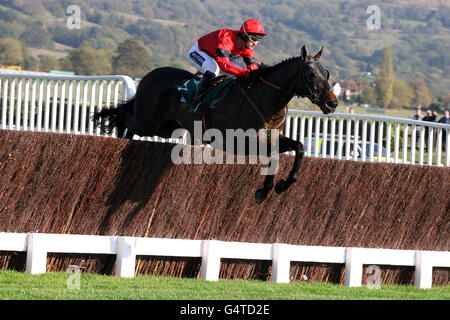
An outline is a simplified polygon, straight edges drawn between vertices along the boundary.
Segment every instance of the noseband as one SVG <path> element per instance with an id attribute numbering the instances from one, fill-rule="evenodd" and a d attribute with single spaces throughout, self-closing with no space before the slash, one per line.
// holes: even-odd
<path id="1" fill-rule="evenodd" d="M 311 72 L 311 70 L 307 71 L 309 72 L 302 72 L 303 77 L 302 75 L 303 82 L 305 86 L 308 90 L 308 94 L 301 97 L 308 97 L 314 105 L 319 103 L 319 96 L 320 94 L 316 92 L 309 86 L 307 81 L 306 78 L 307 78 L 306 74 L 308 73 L 308 76 Z M 306 63 L 302 71 L 305 71 L 307 65 Z"/>

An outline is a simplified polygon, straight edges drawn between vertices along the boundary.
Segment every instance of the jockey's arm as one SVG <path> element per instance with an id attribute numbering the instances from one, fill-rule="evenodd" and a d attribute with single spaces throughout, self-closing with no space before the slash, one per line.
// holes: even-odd
<path id="1" fill-rule="evenodd" d="M 256 61 L 254 57 L 243 57 L 243 59 L 249 71 L 256 70 L 260 67 L 261 63 L 262 62 Z"/>
<path id="2" fill-rule="evenodd" d="M 219 48 L 216 51 L 216 60 L 221 70 L 227 73 L 238 76 L 238 77 L 242 76 L 246 76 L 248 74 L 248 70 L 246 69 L 237 67 L 232 64 L 229 57 L 230 57 L 230 53 L 228 50 Z"/>
<path id="3" fill-rule="evenodd" d="M 251 63 L 247 64 L 247 68 L 250 70 L 254 70 L 268 68 L 272 66 L 267 64 L 266 64 L 260 61 L 253 60 Z M 244 62 L 245 60 L 247 58 L 244 58 Z"/>

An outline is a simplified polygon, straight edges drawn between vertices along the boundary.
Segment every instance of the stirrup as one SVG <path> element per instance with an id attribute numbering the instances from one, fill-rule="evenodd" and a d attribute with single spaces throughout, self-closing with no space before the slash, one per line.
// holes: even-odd
<path id="1" fill-rule="evenodd" d="M 203 116 L 203 112 L 202 103 L 199 103 L 191 109 L 191 111 L 194 115 L 199 116 Z"/>

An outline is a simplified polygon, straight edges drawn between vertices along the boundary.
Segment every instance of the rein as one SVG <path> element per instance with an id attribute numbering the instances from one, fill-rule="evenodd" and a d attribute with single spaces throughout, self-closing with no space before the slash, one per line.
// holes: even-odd
<path id="1" fill-rule="evenodd" d="M 287 90 L 281 87 L 266 80 L 260 76 L 259 78 L 262 82 L 271 87 L 277 90 L 279 90 L 287 94 L 288 94 L 299 97 L 307 97 L 310 99 L 312 103 L 316 103 L 319 102 L 319 94 L 315 92 L 311 88 L 308 84 L 306 80 L 306 72 L 302 72 L 302 79 L 304 84 L 308 91 L 308 94 L 304 95 L 294 92 L 290 90 Z M 306 66 L 308 64 L 305 64 L 305 68 Z"/>
<path id="2" fill-rule="evenodd" d="M 288 95 L 300 97 L 308 97 L 312 103 L 319 103 L 319 94 L 313 91 L 309 85 L 306 79 L 306 72 L 302 72 L 302 79 L 304 85 L 308 91 L 308 93 L 304 95 L 293 91 L 290 89 L 295 85 L 295 81 L 289 89 L 285 89 L 265 79 L 261 76 L 258 76 L 261 82 L 273 88 L 273 89 L 281 91 Z M 252 80 L 246 91 L 240 86 L 237 83 L 233 82 L 239 89 L 243 97 L 237 108 L 243 103 L 244 99 L 248 99 L 247 100 L 251 106 L 256 112 L 260 119 L 265 123 L 266 121 L 263 115 L 259 109 L 253 101 L 248 95 L 248 91 L 253 85 L 254 80 Z M 266 104 L 270 106 L 265 96 L 263 91 L 261 90 L 263 96 Z M 305 71 L 307 64 L 306 62 L 302 71 Z M 276 114 L 279 117 L 275 120 L 279 120 L 282 115 Z M 285 111 L 284 117 L 287 113 L 287 106 Z"/>
<path id="3" fill-rule="evenodd" d="M 281 87 L 270 82 L 266 80 L 260 76 L 259 79 L 264 83 L 273 88 L 277 90 L 279 90 L 287 94 L 289 94 L 295 96 L 300 96 L 300 95 L 292 91 L 284 89 Z"/>
<path id="4" fill-rule="evenodd" d="M 240 105 L 242 104 L 244 99 L 248 99 L 247 100 L 252 107 L 256 112 L 259 117 L 262 121 L 264 124 L 266 121 L 263 115 L 259 109 L 253 101 L 248 95 L 248 91 L 251 87 L 253 85 L 253 81 L 249 86 L 247 92 L 240 86 L 236 83 L 233 80 L 233 84 L 237 87 L 238 87 L 240 91 L 243 96 L 243 98 L 239 104 L 237 109 L 239 109 Z"/>

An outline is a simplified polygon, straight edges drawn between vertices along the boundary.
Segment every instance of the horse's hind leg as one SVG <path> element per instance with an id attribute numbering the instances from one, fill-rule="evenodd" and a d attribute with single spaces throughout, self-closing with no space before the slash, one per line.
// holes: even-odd
<path id="1" fill-rule="evenodd" d="M 122 129 L 124 130 L 119 130 L 118 128 L 117 135 L 120 138 L 129 139 L 133 139 L 134 135 L 134 134 L 130 129 L 126 128 Z"/>
<path id="2" fill-rule="evenodd" d="M 149 131 L 142 123 L 142 122 L 144 122 L 134 115 L 136 114 L 132 114 L 125 112 L 124 113 L 124 122 L 123 138 L 126 138 L 131 139 L 134 135 L 135 134 L 139 136 L 151 136 L 155 135 L 154 133 Z"/>
<path id="3" fill-rule="evenodd" d="M 127 125 L 127 119 L 131 117 L 132 116 L 135 100 L 134 98 L 126 103 L 122 104 L 120 110 L 121 114 L 120 118 L 123 120 L 117 122 L 116 124 L 117 138 L 132 139 L 134 135 L 134 134 L 131 130 Z"/>
<path id="4" fill-rule="evenodd" d="M 295 155 L 294 162 L 293 166 L 287 179 L 278 181 L 275 186 L 275 192 L 280 194 L 288 189 L 293 183 L 297 181 L 302 159 L 304 155 L 304 147 L 302 143 L 298 141 L 293 140 L 284 136 L 280 135 L 280 153 L 283 153 L 287 151 L 295 151 Z"/>

